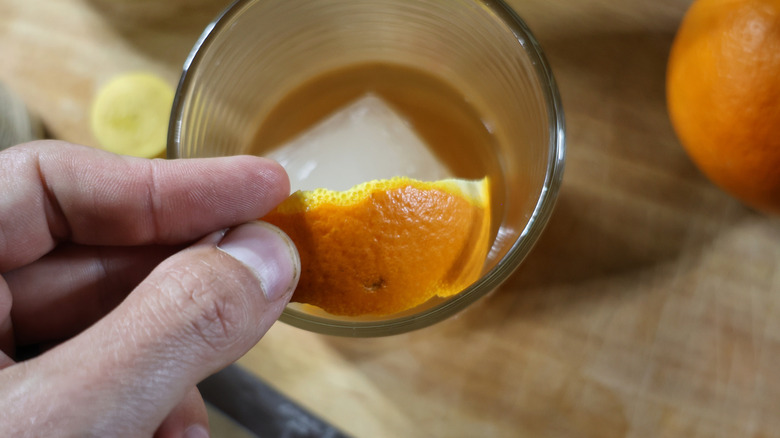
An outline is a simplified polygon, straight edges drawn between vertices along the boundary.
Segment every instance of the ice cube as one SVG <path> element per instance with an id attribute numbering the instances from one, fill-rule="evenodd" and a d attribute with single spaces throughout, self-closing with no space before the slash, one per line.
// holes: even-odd
<path id="1" fill-rule="evenodd" d="M 385 179 L 397 176 L 405 176 L 425 180 L 436 180 L 454 176 L 447 167 L 437 159 L 404 117 L 378 96 L 367 94 L 341 109 L 295 138 L 266 155 L 278 161 L 289 173 L 292 190 L 312 190 L 316 188 L 327 188 L 333 190 L 345 190 L 357 184 L 376 179 Z"/>

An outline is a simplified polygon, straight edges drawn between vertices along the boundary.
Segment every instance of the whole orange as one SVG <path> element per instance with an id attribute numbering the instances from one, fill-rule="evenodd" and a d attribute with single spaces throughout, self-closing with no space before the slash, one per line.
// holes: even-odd
<path id="1" fill-rule="evenodd" d="M 671 120 L 679 139 L 694 162 L 710 180 L 748 205 L 767 212 L 780 213 L 780 0 L 696 0 L 684 17 L 672 46 L 667 69 L 667 102 Z"/>

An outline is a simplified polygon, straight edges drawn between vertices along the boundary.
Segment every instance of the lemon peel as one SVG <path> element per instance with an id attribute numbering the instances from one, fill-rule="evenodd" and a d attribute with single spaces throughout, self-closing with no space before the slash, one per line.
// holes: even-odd
<path id="1" fill-rule="evenodd" d="M 163 79 L 153 74 L 144 72 L 134 72 L 116 76 L 99 90 L 93 102 L 90 117 L 91 129 L 101 148 L 118 154 L 142 157 L 156 157 L 162 155 L 166 147 L 168 122 L 174 97 L 174 89 Z"/>

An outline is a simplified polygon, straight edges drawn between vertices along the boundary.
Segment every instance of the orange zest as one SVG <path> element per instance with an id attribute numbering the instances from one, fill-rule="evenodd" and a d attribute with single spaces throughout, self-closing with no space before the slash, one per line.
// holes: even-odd
<path id="1" fill-rule="evenodd" d="M 289 235 L 299 251 L 302 267 L 300 280 L 292 301 L 316 306 L 334 315 L 356 316 L 365 315 L 387 315 L 413 308 L 436 296 L 443 297 L 455 295 L 480 277 L 489 247 L 490 227 L 489 187 L 488 178 L 474 181 L 455 179 L 425 182 L 402 177 L 371 181 L 341 192 L 322 189 L 295 193 L 262 219 L 279 227 Z"/>

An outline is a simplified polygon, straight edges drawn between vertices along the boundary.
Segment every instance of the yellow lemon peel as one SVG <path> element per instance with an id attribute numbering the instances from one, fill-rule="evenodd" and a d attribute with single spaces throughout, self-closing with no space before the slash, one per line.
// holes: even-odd
<path id="1" fill-rule="evenodd" d="M 174 89 L 160 77 L 149 73 L 138 72 L 120 75 L 114 78 L 101 88 L 93 101 L 90 118 L 91 129 L 100 146 L 104 149 L 118 154 L 142 157 L 160 157 L 166 149 L 168 124 L 174 96 Z"/>

